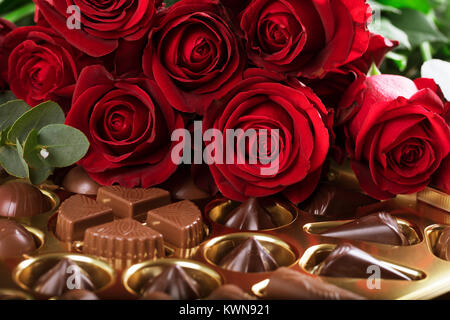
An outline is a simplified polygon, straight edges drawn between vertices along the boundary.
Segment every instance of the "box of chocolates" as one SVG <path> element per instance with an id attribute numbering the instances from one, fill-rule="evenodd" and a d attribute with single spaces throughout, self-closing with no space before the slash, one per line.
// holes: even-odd
<path id="1" fill-rule="evenodd" d="M 338 171 L 328 176 L 308 200 L 297 206 L 280 196 L 249 199 L 243 202 L 232 201 L 219 195 L 198 197 L 201 193 L 188 179 L 180 180 L 175 188 L 143 188 L 105 187 L 97 185 L 78 167 L 66 174 L 61 186 L 47 183 L 36 187 L 22 180 L 4 178 L 0 186 L 0 299 L 95 300 L 99 299 L 190 300 L 325 299 L 329 300 L 394 299 L 432 299 L 450 292 L 450 217 L 447 211 L 420 199 L 419 195 L 401 196 L 385 201 L 374 200 L 356 188 L 351 178 Z"/>

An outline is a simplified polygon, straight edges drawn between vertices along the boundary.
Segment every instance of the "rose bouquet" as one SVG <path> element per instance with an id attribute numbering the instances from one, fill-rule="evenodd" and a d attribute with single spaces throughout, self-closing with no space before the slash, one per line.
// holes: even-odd
<path id="1" fill-rule="evenodd" d="M 375 9 L 389 7 L 363 0 L 315 0 L 184 0 L 167 2 L 148 0 L 109 1 L 83 0 L 34 0 L 34 22 L 20 27 L 5 19 L 0 19 L 0 89 L 11 91 L 2 95 L 2 100 L 12 100 L 0 107 L 1 118 L 0 164 L 8 173 L 40 183 L 56 168 L 78 163 L 97 182 L 104 185 L 140 186 L 146 188 L 164 183 L 174 174 L 180 165 L 189 165 L 199 186 L 214 185 L 227 198 L 243 201 L 247 198 L 282 194 L 294 203 L 300 203 L 309 197 L 328 168 L 327 162 L 333 158 L 340 164 L 347 156 L 364 192 L 377 199 L 385 199 L 401 194 L 418 192 L 431 183 L 450 194 L 450 110 L 448 80 L 415 77 L 414 81 L 399 75 L 378 74 L 378 68 L 387 53 L 391 63 L 404 63 L 404 56 L 390 50 L 412 45 L 401 30 L 387 38 L 368 28 L 371 21 L 380 24 Z M 41 119 L 53 113 L 43 108 L 50 100 L 60 116 L 45 123 Z M 438 29 L 433 29 L 434 40 L 444 42 Z M 52 131 L 45 126 L 61 125 Z"/>

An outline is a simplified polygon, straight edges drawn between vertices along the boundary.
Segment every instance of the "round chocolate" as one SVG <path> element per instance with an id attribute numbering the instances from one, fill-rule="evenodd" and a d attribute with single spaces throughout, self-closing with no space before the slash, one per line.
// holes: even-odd
<path id="1" fill-rule="evenodd" d="M 35 240 L 32 234 L 26 230 L 23 226 L 18 223 L 17 222 L 3 219 L 0 219 L 0 260 L 21 256 L 23 254 L 28 254 L 36 250 L 37 248 Z"/>
<path id="2" fill-rule="evenodd" d="M 17 181 L 11 181 L 0 186 L 0 216 L 13 218 L 24 217 L 29 217 L 43 213 L 51 209 L 50 203 L 44 194 L 36 187 L 28 183 Z"/>
<path id="3" fill-rule="evenodd" d="M 70 170 L 64 178 L 62 185 L 63 185 L 64 189 L 70 192 L 86 195 L 96 195 L 100 185 L 93 180 L 82 167 L 77 166 Z"/>

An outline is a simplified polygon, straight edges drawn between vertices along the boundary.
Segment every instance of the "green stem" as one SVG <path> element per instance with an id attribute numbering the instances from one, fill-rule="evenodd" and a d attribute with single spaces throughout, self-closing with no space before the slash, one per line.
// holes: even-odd
<path id="1" fill-rule="evenodd" d="M 420 44 L 420 49 L 423 61 L 425 62 L 426 61 L 433 59 L 432 53 L 432 49 L 430 43 L 428 42 L 424 42 Z"/>

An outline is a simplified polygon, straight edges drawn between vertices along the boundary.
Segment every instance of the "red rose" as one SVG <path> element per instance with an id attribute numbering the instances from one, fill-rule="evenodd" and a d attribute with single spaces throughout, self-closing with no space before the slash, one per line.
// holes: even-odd
<path id="1" fill-rule="evenodd" d="M 450 195 L 450 156 L 446 156 L 448 157 L 442 162 L 441 166 L 435 174 L 433 183 L 436 187 Z"/>
<path id="2" fill-rule="evenodd" d="M 153 81 L 139 78 L 131 79 L 114 79 L 112 75 L 107 72 L 103 66 L 95 65 L 83 69 L 74 92 L 72 107 L 66 119 L 66 124 L 79 129 L 87 136 L 90 142 L 90 148 L 87 155 L 79 162 L 95 181 L 104 185 L 111 185 L 117 183 L 126 187 L 142 186 L 146 188 L 163 182 L 174 173 L 177 167 L 171 160 L 171 151 L 174 145 L 171 141 L 171 133 L 176 129 L 184 127 L 182 117 L 174 111 L 168 103 L 163 94 Z"/>
<path id="3" fill-rule="evenodd" d="M 50 100 L 57 102 L 66 110 L 70 107 L 70 103 L 79 71 L 88 61 L 84 59 L 82 54 L 68 43 L 60 36 L 50 29 L 37 26 L 17 28 L 6 37 L 3 44 L 8 56 L 8 80 L 10 88 L 17 98 L 22 99 L 32 106 L 35 106 L 45 101 Z"/>
<path id="4" fill-rule="evenodd" d="M 281 72 L 309 78 L 323 77 L 327 73 L 362 56 L 368 47 L 370 35 L 367 26 L 371 16 L 370 6 L 363 0 L 340 0 L 330 1 L 308 0 L 301 1 L 293 0 L 254 0 L 243 12 L 240 26 L 247 44 L 247 51 L 250 58 L 256 65 L 264 67 L 271 71 Z"/>
<path id="5" fill-rule="evenodd" d="M 3 43 L 6 36 L 8 34 L 13 30 L 15 29 L 15 25 L 7 20 L 0 18 L 0 91 L 6 89 L 8 84 L 7 77 L 7 68 L 8 70 L 7 61 L 7 53 L 3 47 Z"/>
<path id="6" fill-rule="evenodd" d="M 212 101 L 231 89 L 240 81 L 244 62 L 239 49 L 240 47 L 233 31 L 228 24 L 223 8 L 214 0 L 182 0 L 170 7 L 157 23 L 157 27 L 150 32 L 148 46 L 145 51 L 143 59 L 143 66 L 145 74 L 156 81 L 173 107 L 183 112 L 203 114 Z"/>
<path id="7" fill-rule="evenodd" d="M 428 88 L 419 90 L 412 80 L 399 76 L 387 75 L 380 75 L 358 80 L 346 92 L 339 107 L 337 116 L 339 124 L 344 124 L 347 141 L 347 148 L 352 161 L 352 167 L 360 182 L 361 188 L 371 196 L 378 199 L 387 199 L 398 194 L 413 193 L 421 190 L 428 185 L 433 174 L 450 151 L 450 128 L 442 117 L 445 111 L 444 103 L 434 91 Z"/>
<path id="8" fill-rule="evenodd" d="M 332 114 L 329 114 L 320 100 L 311 90 L 296 80 L 291 80 L 289 84 L 281 84 L 279 76 L 260 69 L 246 70 L 244 80 L 224 98 L 208 109 L 203 122 L 203 130 L 218 129 L 223 133 L 224 140 L 220 141 L 206 142 L 207 146 L 227 146 L 224 155 L 235 154 L 233 163 L 224 160 L 222 165 L 217 161 L 210 165 L 211 172 L 220 191 L 227 197 L 235 200 L 242 201 L 249 197 L 260 197 L 272 195 L 281 192 L 295 203 L 303 201 L 314 191 L 320 177 L 322 167 L 330 147 L 330 134 L 329 130 L 332 126 Z M 252 136 L 245 154 L 240 155 L 241 159 L 249 159 L 257 141 L 267 141 L 266 154 L 263 150 L 266 159 L 275 156 L 269 152 L 276 149 L 271 146 L 275 141 L 263 136 L 263 130 L 267 130 L 267 136 L 278 139 L 278 169 L 268 174 L 262 171 L 271 165 L 260 162 L 253 164 L 247 160 L 244 165 L 238 162 L 239 155 L 230 146 L 231 140 L 225 138 L 228 129 L 243 130 L 237 137 L 237 141 L 241 141 L 248 130 L 255 129 L 258 136 Z M 274 137 L 271 129 L 280 131 Z"/>
<path id="9" fill-rule="evenodd" d="M 119 39 L 123 39 L 129 41 L 134 41 L 140 39 L 146 35 L 151 24 L 156 11 L 154 0 L 130 0 L 126 1 L 118 0 L 105 1 L 91 0 L 34 0 L 37 6 L 39 14 L 43 15 L 48 24 L 74 46 L 89 55 L 96 57 L 104 56 L 114 51 L 119 46 Z M 79 11 L 72 10 L 77 7 L 70 6 L 77 6 Z M 77 12 L 78 12 L 80 19 L 77 19 Z"/>

